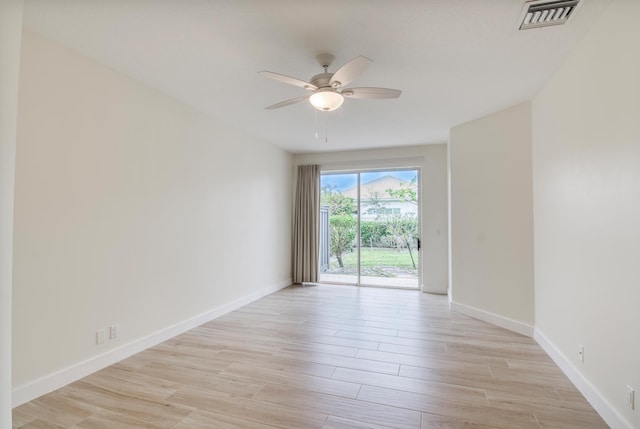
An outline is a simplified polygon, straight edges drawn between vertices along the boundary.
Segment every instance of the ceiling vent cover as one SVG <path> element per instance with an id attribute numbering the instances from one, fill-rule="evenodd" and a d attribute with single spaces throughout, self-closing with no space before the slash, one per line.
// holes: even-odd
<path id="1" fill-rule="evenodd" d="M 519 24 L 519 30 L 523 30 L 542 27 L 565 24 L 574 14 L 581 0 L 544 0 L 542 1 L 532 1 L 526 3 Z"/>

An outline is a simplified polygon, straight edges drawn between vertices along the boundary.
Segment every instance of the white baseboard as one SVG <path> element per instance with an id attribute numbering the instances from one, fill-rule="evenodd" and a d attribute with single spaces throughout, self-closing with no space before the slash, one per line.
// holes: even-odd
<path id="1" fill-rule="evenodd" d="M 584 376 L 560 350 L 540 331 L 536 328 L 533 337 L 583 395 L 592 406 L 611 428 L 620 429 L 632 429 L 633 427 L 626 419 L 617 412 L 605 398 Z"/>
<path id="2" fill-rule="evenodd" d="M 633 429 L 633 426 L 621 414 L 617 412 L 605 398 L 555 345 L 549 341 L 543 333 L 531 326 L 496 314 L 463 304 L 450 301 L 452 309 L 467 315 L 521 334 L 534 338 L 556 364 L 584 396 L 591 405 L 612 429 Z"/>
<path id="3" fill-rule="evenodd" d="M 286 287 L 292 284 L 290 279 L 277 284 L 264 288 L 238 299 L 222 305 L 183 321 L 155 332 L 146 337 L 138 339 L 114 349 L 63 369 L 13 389 L 12 396 L 12 406 L 16 407 L 62 387 L 133 355 L 156 345 L 221 316 Z"/>
<path id="4" fill-rule="evenodd" d="M 531 325 L 502 316 L 470 306 L 452 301 L 450 300 L 451 308 L 462 313 L 475 318 L 509 330 L 529 337 L 533 337 L 534 329 Z"/>

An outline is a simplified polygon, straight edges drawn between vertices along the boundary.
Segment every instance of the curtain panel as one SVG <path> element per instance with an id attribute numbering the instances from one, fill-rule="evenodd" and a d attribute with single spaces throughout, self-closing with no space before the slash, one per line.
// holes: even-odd
<path id="1" fill-rule="evenodd" d="M 320 176 L 320 165 L 300 165 L 298 169 L 294 216 L 293 247 L 293 283 L 317 282 L 318 278 L 319 240 Z"/>

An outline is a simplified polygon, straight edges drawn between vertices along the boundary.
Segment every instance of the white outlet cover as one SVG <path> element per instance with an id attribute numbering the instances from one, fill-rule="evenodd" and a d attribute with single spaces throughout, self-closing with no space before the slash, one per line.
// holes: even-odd
<path id="1" fill-rule="evenodd" d="M 104 343 L 105 339 L 105 329 L 99 329 L 96 333 L 96 344 L 100 344 Z"/>
<path id="2" fill-rule="evenodd" d="M 627 385 L 627 405 L 632 409 L 636 408 L 635 407 L 635 392 L 633 388 L 631 386 Z"/>
<path id="3" fill-rule="evenodd" d="M 584 362 L 584 347 L 583 345 L 579 345 L 578 348 L 578 357 L 581 362 Z"/>

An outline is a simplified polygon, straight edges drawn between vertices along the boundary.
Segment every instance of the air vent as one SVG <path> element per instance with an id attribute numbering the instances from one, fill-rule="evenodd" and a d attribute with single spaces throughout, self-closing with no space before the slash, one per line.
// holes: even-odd
<path id="1" fill-rule="evenodd" d="M 522 15 L 520 22 L 519 29 L 522 30 L 565 24 L 575 12 L 580 2 L 579 0 L 561 0 L 551 1 L 545 0 L 543 1 L 532 1 L 526 3 Z"/>

